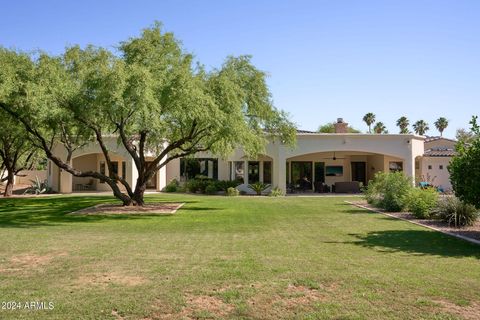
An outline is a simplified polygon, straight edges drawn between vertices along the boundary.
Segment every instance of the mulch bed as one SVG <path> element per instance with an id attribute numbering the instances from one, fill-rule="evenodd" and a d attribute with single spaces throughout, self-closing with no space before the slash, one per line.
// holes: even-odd
<path id="1" fill-rule="evenodd" d="M 455 235 L 468 238 L 475 240 L 480 241 L 480 220 L 477 220 L 473 226 L 468 226 L 456 228 L 443 221 L 439 220 L 419 219 L 415 218 L 412 213 L 406 212 L 386 212 L 386 211 L 372 206 L 364 200 L 362 201 L 348 201 L 351 205 L 362 206 L 373 211 L 384 213 L 397 218 L 407 220 L 419 224 L 423 226 L 429 227 L 445 233 L 449 233 Z"/>
<path id="2" fill-rule="evenodd" d="M 138 215 L 150 215 L 155 214 L 162 215 L 172 214 L 176 213 L 178 209 L 184 205 L 184 203 L 150 203 L 143 206 L 125 206 L 117 204 L 101 204 L 72 212 L 69 214 L 84 215 L 109 215 L 113 214 Z"/>

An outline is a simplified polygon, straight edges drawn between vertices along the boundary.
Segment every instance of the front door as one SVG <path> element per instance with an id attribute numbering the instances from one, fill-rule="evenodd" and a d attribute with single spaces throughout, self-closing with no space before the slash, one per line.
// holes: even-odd
<path id="1" fill-rule="evenodd" d="M 366 162 L 351 162 L 352 181 L 356 181 L 361 182 L 365 185 L 366 185 Z"/>

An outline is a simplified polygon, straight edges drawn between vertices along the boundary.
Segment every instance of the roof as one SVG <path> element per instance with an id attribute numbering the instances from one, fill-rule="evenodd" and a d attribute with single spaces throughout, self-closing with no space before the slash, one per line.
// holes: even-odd
<path id="1" fill-rule="evenodd" d="M 455 150 L 453 148 L 441 147 L 435 147 L 437 148 L 432 148 L 425 150 L 424 156 L 427 157 L 452 157 L 456 155 L 457 154 Z"/>
<path id="2" fill-rule="evenodd" d="M 301 130 L 297 129 L 297 133 L 317 133 L 313 131 L 304 130 Z"/>
<path id="3" fill-rule="evenodd" d="M 425 140 L 425 144 L 426 143 L 439 140 L 445 140 L 453 142 L 457 142 L 456 140 L 447 138 L 440 136 L 427 136 Z"/>

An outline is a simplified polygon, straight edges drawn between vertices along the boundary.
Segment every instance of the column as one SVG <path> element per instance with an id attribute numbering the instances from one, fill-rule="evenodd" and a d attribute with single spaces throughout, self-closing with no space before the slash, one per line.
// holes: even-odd
<path id="1" fill-rule="evenodd" d="M 278 156 L 273 159 L 273 175 L 272 177 L 273 187 L 277 187 L 286 192 L 286 157 L 283 151 L 284 150 L 279 150 Z"/>
<path id="2" fill-rule="evenodd" d="M 244 184 L 247 185 L 249 184 L 248 177 L 248 160 L 244 160 Z"/>

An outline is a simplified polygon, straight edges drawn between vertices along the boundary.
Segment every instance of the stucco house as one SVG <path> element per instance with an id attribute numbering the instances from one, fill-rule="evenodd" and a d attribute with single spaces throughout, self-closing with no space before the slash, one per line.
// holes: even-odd
<path id="1" fill-rule="evenodd" d="M 237 188 L 249 192 L 248 183 L 259 181 L 286 190 L 300 181 L 308 180 L 307 189 L 314 191 L 326 185 L 330 190 L 341 187 L 342 183 L 355 182 L 367 184 L 378 171 L 401 171 L 419 181 L 429 178 L 436 185 L 440 185 L 447 191 L 450 187 L 447 168 L 449 160 L 454 153 L 453 148 L 456 141 L 435 137 L 428 138 L 412 134 L 369 134 L 347 133 L 348 124 L 339 118 L 335 126 L 335 133 L 320 133 L 299 130 L 297 134 L 297 146 L 292 149 L 276 141 L 271 141 L 266 147 L 266 152 L 254 159 L 248 158 L 240 148 L 227 158 L 223 159 L 209 153 L 199 153 L 192 159 L 175 159 L 159 170 L 149 183 L 148 189 L 160 191 L 173 179 L 184 181 L 199 174 L 221 180 L 240 180 L 244 182 Z M 88 190 L 105 191 L 109 190 L 109 185 L 90 178 L 77 178 L 61 170 L 49 160 L 47 179 L 53 190 L 63 193 Z M 133 187 L 137 178 L 134 163 L 122 145 L 118 145 L 116 137 L 106 137 L 107 146 L 111 150 L 115 168 Z M 93 169 L 102 172 L 107 170 L 104 158 L 98 146 L 93 143 L 75 152 L 72 161 L 74 167 L 83 170 Z M 63 157 L 67 155 L 60 144 L 55 150 L 55 155 Z"/>
<path id="2" fill-rule="evenodd" d="M 450 180 L 450 176 L 447 168 L 452 157 L 456 155 L 455 146 L 458 141 L 442 137 L 436 136 L 434 137 L 426 137 L 424 144 L 424 153 L 420 160 L 420 164 L 417 168 L 417 181 L 425 181 L 437 186 L 446 191 L 450 191 L 452 187 Z"/>

